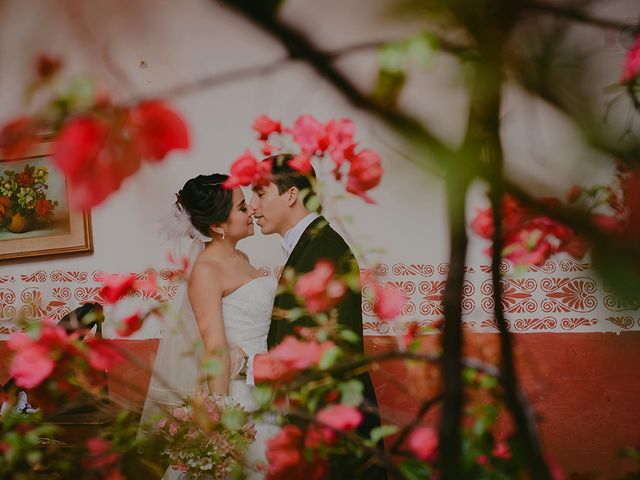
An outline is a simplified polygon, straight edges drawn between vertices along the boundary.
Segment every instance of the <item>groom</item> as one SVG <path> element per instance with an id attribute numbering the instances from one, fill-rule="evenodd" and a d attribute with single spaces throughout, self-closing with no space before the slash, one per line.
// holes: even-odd
<path id="1" fill-rule="evenodd" d="M 306 177 L 288 165 L 294 156 L 282 153 L 262 161 L 272 161 L 272 181 L 266 185 L 254 185 L 250 203 L 258 226 L 265 235 L 276 233 L 280 235 L 283 250 L 287 259 L 284 269 L 293 269 L 297 277 L 314 269 L 316 262 L 321 259 L 330 259 L 336 266 L 338 271 L 343 271 L 342 266 L 347 266 L 359 273 L 357 262 L 351 249 L 320 213 L 312 212 L 305 206 L 304 196 L 315 195 L 315 190 L 308 177 L 316 178 L 314 170 Z M 275 296 L 271 325 L 268 336 L 268 347 L 272 348 L 283 340 L 285 336 L 293 334 L 296 326 L 314 326 L 314 322 L 307 316 L 292 322 L 282 318 L 277 312 L 303 306 L 298 304 L 295 297 L 287 293 L 281 293 Z M 357 347 L 358 353 L 364 353 L 362 319 L 361 292 L 347 289 L 347 293 L 336 306 L 338 323 L 356 334 L 360 338 Z M 378 410 L 374 388 L 367 372 L 357 377 L 363 385 L 364 403 Z M 364 420 L 357 432 L 367 438 L 373 428 L 380 426 L 380 418 L 375 414 L 364 411 Z M 375 465 L 364 473 L 366 478 L 377 479 L 387 478 L 384 469 Z M 338 472 L 332 472 L 332 478 L 339 478 Z M 249 371 L 253 365 L 252 358 L 249 362 Z M 253 377 L 252 372 L 248 372 L 248 377 Z"/>

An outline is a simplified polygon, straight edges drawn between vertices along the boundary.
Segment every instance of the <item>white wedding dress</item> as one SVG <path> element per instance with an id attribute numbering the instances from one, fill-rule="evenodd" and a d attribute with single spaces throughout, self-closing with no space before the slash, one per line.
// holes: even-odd
<path id="1" fill-rule="evenodd" d="M 194 353 L 193 347 L 200 338 L 192 312 L 187 308 L 182 310 L 189 313 L 182 315 L 180 328 L 168 333 L 161 339 L 154 365 L 154 372 L 158 372 L 165 382 L 160 381 L 152 376 L 143 411 L 141 425 L 153 419 L 153 414 L 158 411 L 158 406 L 171 407 L 179 403 L 179 395 L 190 395 L 202 390 L 206 385 L 198 385 L 198 372 L 199 358 Z M 222 298 L 222 308 L 226 339 L 229 347 L 238 346 L 248 355 L 267 352 L 267 338 L 277 282 L 271 277 L 257 277 Z M 254 480 L 260 479 L 265 476 L 251 467 L 257 463 L 265 463 L 266 440 L 278 433 L 278 427 L 273 424 L 257 422 L 256 427 L 256 438 L 247 452 L 247 478 Z M 253 387 L 248 385 L 244 379 L 236 380 L 231 379 L 229 387 L 229 395 L 249 412 L 257 409 L 257 404 L 252 394 Z M 170 468 L 164 473 L 163 480 L 189 479 L 188 475 Z M 167 388 L 166 382 L 170 384 L 172 388 Z"/>

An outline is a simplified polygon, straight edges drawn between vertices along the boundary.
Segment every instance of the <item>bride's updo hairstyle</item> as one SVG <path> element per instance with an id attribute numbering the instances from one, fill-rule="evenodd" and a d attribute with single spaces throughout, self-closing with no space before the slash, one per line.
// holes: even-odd
<path id="1" fill-rule="evenodd" d="M 210 225 L 225 222 L 229 217 L 232 207 L 232 190 L 223 188 L 222 184 L 229 176 L 222 174 L 213 174 L 211 175 L 200 175 L 187 181 L 183 187 L 176 195 L 177 199 L 176 204 L 189 214 L 191 222 L 195 228 L 205 236 L 211 237 Z"/>

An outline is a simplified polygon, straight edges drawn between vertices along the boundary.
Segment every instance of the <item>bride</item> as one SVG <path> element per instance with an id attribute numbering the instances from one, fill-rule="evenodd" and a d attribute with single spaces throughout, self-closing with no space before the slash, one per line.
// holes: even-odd
<path id="1" fill-rule="evenodd" d="M 226 189 L 221 185 L 229 177 L 221 174 L 201 175 L 189 180 L 179 192 L 171 221 L 163 227 L 173 239 L 189 245 L 188 257 L 192 263 L 186 294 L 180 306 L 175 324 L 169 325 L 160 342 L 154 365 L 154 371 L 143 410 L 141 422 L 143 426 L 162 408 L 167 409 L 180 403 L 180 397 L 193 394 L 208 388 L 209 393 L 227 394 L 250 412 L 257 408 L 251 389 L 240 371 L 245 358 L 232 354 L 236 351 L 243 351 L 247 356 L 267 351 L 267 339 L 276 284 L 273 278 L 262 276 L 251 264 L 246 254 L 236 248 L 237 241 L 252 235 L 254 231 L 251 207 L 247 204 L 240 188 Z M 275 426 L 258 423 L 256 439 L 250 447 L 246 459 L 248 466 L 265 460 L 265 440 L 276 433 Z M 201 339 L 207 353 L 216 353 L 221 365 L 221 374 L 207 378 L 204 385 L 199 370 L 202 353 L 196 347 Z M 187 479 L 185 474 L 169 468 L 162 479 Z M 247 477 L 257 479 L 263 476 L 254 470 L 247 468 Z"/>

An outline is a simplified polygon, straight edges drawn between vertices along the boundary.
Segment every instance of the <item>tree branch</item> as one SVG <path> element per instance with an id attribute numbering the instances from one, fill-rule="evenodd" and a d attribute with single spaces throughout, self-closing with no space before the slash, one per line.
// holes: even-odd
<path id="1" fill-rule="evenodd" d="M 528 402 L 521 391 L 515 369 L 511 333 L 508 328 L 504 312 L 500 265 L 502 261 L 503 241 L 502 227 L 504 190 L 502 181 L 503 173 L 503 152 L 500 134 L 501 84 L 493 78 L 499 76 L 502 69 L 498 63 L 487 74 L 483 107 L 485 119 L 481 123 L 489 127 L 487 147 L 491 176 L 491 188 L 489 196 L 491 202 L 494 228 L 492 243 L 492 259 L 491 272 L 493 291 L 494 313 L 500 335 L 501 345 L 501 381 L 505 391 L 506 401 L 517 428 L 517 433 L 524 445 L 534 479 L 546 480 L 551 478 L 549 470 L 543 457 L 535 421 Z"/>
<path id="2" fill-rule="evenodd" d="M 323 78 L 329 82 L 353 105 L 383 120 L 400 132 L 406 138 L 411 139 L 432 154 L 432 160 L 439 162 L 444 162 L 452 155 L 451 151 L 430 132 L 424 128 L 421 122 L 399 111 L 389 109 L 375 102 L 358 90 L 350 80 L 335 68 L 332 55 L 319 49 L 302 33 L 290 26 L 283 23 L 257 2 L 250 0 L 217 0 L 245 17 L 260 29 L 265 31 L 277 39 L 288 52 L 290 57 L 295 60 L 299 59 L 305 61 Z"/>
<path id="3" fill-rule="evenodd" d="M 558 5 L 533 1 L 528 1 L 523 3 L 523 7 L 542 13 L 564 18 L 571 21 L 582 23 L 606 29 L 616 30 L 620 30 L 629 26 L 629 24 L 624 22 L 613 20 L 600 18 L 592 16 L 577 8 L 569 8 Z"/>

